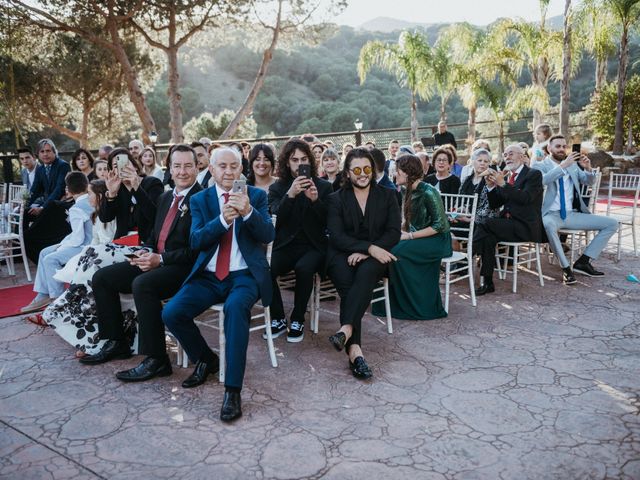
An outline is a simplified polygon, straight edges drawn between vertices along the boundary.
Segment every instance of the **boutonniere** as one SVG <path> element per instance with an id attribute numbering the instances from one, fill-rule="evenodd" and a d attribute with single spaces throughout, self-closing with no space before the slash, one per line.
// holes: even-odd
<path id="1" fill-rule="evenodd" d="M 180 218 L 184 217 L 188 212 L 188 205 L 184 204 L 180 207 L 180 209 L 181 213 Z"/>

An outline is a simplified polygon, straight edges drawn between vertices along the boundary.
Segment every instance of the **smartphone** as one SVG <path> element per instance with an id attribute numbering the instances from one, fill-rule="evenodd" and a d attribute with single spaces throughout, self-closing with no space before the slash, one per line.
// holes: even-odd
<path id="1" fill-rule="evenodd" d="M 311 165 L 309 164 L 302 164 L 298 166 L 298 176 L 302 176 L 308 178 L 312 177 L 311 176 Z"/>
<path id="2" fill-rule="evenodd" d="M 127 166 L 129 163 L 129 159 L 127 154 L 118 154 L 117 156 L 116 154 L 116 159 L 118 171 L 120 176 L 122 176 L 122 172 L 123 168 Z"/>
<path id="3" fill-rule="evenodd" d="M 581 144 L 579 143 L 572 145 L 572 152 L 579 153 L 581 153 Z"/>
<path id="4" fill-rule="evenodd" d="M 233 181 L 232 192 L 233 193 L 244 193 L 246 190 L 246 180 L 244 179 L 237 179 Z"/>
<path id="5" fill-rule="evenodd" d="M 135 253 L 125 253 L 124 255 L 125 257 L 130 259 L 134 259 L 140 257 Z"/>

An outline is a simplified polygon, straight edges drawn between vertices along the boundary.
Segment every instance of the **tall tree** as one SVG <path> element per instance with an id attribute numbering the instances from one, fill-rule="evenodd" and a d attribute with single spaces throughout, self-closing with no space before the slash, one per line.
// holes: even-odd
<path id="1" fill-rule="evenodd" d="M 613 148 L 613 153 L 618 155 L 623 153 L 624 141 L 624 99 L 629 58 L 629 37 L 630 29 L 635 26 L 640 18 L 640 0 L 606 0 L 611 7 L 612 11 L 620 24 L 622 30 L 619 49 L 619 62 L 617 80 L 617 99 L 616 110 L 615 133 Z"/>
<path id="2" fill-rule="evenodd" d="M 184 140 L 181 100 L 179 84 L 178 57 L 179 50 L 197 33 L 202 31 L 209 26 L 215 26 L 217 19 L 224 18 L 227 22 L 239 15 L 246 13 L 244 9 L 248 1 L 244 0 L 231 2 L 222 0 L 213 1 L 209 0 L 191 0 L 178 2 L 171 0 L 154 0 L 145 2 L 145 9 L 131 19 L 131 23 L 151 47 L 159 49 L 165 54 L 167 59 L 168 81 L 167 93 L 169 100 L 171 142 L 181 144 Z"/>
<path id="3" fill-rule="evenodd" d="M 561 87 L 560 110 L 560 133 L 566 136 L 569 136 L 569 121 L 570 99 L 571 55 L 572 57 L 572 17 L 571 0 L 565 0 L 563 20 L 563 61 Z"/>
<path id="4" fill-rule="evenodd" d="M 369 41 L 361 49 L 358 62 L 358 72 L 361 83 L 365 82 L 368 73 L 373 67 L 377 67 L 394 75 L 400 86 L 409 89 L 411 96 L 411 135 L 412 141 L 416 141 L 418 137 L 417 102 L 418 97 L 424 100 L 429 100 L 433 92 L 432 87 L 426 80 L 429 75 L 429 66 L 432 55 L 431 48 L 428 44 L 426 38 L 418 32 L 409 32 L 403 31 L 400 36 L 397 44 L 378 41 Z"/>
<path id="5" fill-rule="evenodd" d="M 270 32 L 270 42 L 263 52 L 262 59 L 252 86 L 246 98 L 234 117 L 220 137 L 222 140 L 232 137 L 245 118 L 251 114 L 253 107 L 267 75 L 268 69 L 280 40 L 287 36 L 300 39 L 309 34 L 313 37 L 326 28 L 325 22 L 315 23 L 314 18 L 322 6 L 322 11 L 326 15 L 331 16 L 340 12 L 346 5 L 346 0 L 332 0 L 322 2 L 318 0 L 250 0 L 256 23 L 266 32 Z M 268 12 L 275 12 L 270 19 Z"/>
<path id="6" fill-rule="evenodd" d="M 614 40 L 616 33 L 616 21 L 612 14 L 610 6 L 605 0 L 583 0 L 582 4 L 576 7 L 576 15 L 578 20 L 577 25 L 579 32 L 578 37 L 586 51 L 588 51 L 596 62 L 595 75 L 595 88 L 596 92 L 600 91 L 607 80 L 607 75 L 608 59 L 616 52 L 616 46 Z"/>
<path id="7" fill-rule="evenodd" d="M 155 122 L 147 106 L 139 77 L 125 47 L 127 34 L 126 29 L 130 22 L 145 6 L 146 2 L 142 0 L 128 2 L 113 0 L 90 1 L 72 0 L 49 0 L 31 1 L 7 0 L 15 8 L 13 13 L 26 22 L 37 26 L 46 31 L 62 31 L 74 33 L 97 46 L 109 50 L 123 69 L 130 100 L 134 106 L 143 128 L 143 136 L 147 139 L 150 132 L 155 130 Z M 92 22 L 86 23 L 86 18 L 92 18 Z M 106 35 L 98 35 L 101 31 Z"/>

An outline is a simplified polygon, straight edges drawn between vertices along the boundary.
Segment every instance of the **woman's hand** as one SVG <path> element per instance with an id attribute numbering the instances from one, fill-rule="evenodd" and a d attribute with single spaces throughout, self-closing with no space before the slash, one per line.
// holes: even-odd
<path id="1" fill-rule="evenodd" d="M 137 171 L 129 163 L 122 169 L 121 173 L 122 177 L 122 181 L 126 187 L 130 190 L 136 191 L 139 187 L 142 179 L 138 175 Z"/>
<path id="2" fill-rule="evenodd" d="M 108 192 L 108 196 L 111 198 L 115 198 L 117 195 L 120 188 L 122 182 L 118 172 L 117 168 L 113 168 L 112 170 L 107 172 L 107 177 L 105 181 Z"/>
<path id="3" fill-rule="evenodd" d="M 412 235 L 411 233 L 402 231 L 401 234 L 400 240 L 410 240 L 412 239 Z"/>
<path id="4" fill-rule="evenodd" d="M 369 256 L 361 253 L 353 253 L 348 257 L 347 262 L 348 260 L 348 265 L 353 266 L 357 265 L 360 262 L 368 258 L 369 258 Z"/>

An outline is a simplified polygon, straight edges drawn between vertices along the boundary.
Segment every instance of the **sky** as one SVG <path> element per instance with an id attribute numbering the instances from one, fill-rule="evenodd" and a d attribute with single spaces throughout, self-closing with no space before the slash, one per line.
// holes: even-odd
<path id="1" fill-rule="evenodd" d="M 521 17 L 530 21 L 540 20 L 539 0 L 367 0 L 347 0 L 348 6 L 341 14 L 334 18 L 335 23 L 356 27 L 365 22 L 380 16 L 421 23 L 461 22 L 465 21 L 477 25 L 486 25 L 501 17 Z M 549 17 L 563 14 L 565 0 L 551 0 L 548 12 Z"/>

